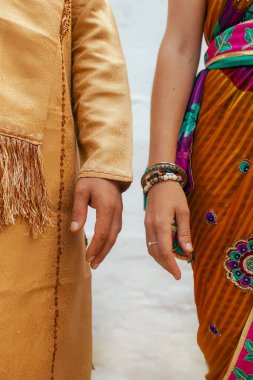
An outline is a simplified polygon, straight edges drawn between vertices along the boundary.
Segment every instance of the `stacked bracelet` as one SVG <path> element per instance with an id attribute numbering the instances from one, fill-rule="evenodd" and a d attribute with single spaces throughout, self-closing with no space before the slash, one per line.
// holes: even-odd
<path id="1" fill-rule="evenodd" d="M 183 188 L 187 182 L 187 174 L 182 168 L 177 165 L 173 163 L 169 163 L 161 162 L 163 163 L 158 163 L 151 166 L 146 169 L 141 179 L 141 183 L 144 193 L 148 193 L 149 189 L 155 184 L 159 182 L 169 180 L 173 180 L 178 181 Z"/>
<path id="2" fill-rule="evenodd" d="M 143 189 L 144 197 L 144 210 L 146 207 L 147 195 L 151 187 L 156 184 L 163 181 L 172 180 L 179 182 L 182 187 L 186 186 L 187 180 L 187 174 L 182 168 L 177 165 L 173 163 L 168 163 L 162 162 L 153 165 L 147 168 L 146 169 L 141 179 L 141 184 Z"/>

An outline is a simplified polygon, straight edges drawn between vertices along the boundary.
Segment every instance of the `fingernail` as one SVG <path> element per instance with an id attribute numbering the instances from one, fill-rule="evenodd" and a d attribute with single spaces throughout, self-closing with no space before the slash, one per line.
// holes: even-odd
<path id="1" fill-rule="evenodd" d="M 87 259 L 88 262 L 92 262 L 95 258 L 95 256 L 90 257 L 92 258 Z"/>
<path id="2" fill-rule="evenodd" d="M 71 231 L 73 231 L 73 232 L 78 230 L 79 224 L 78 222 L 72 222 L 71 225 Z"/>
<path id="3" fill-rule="evenodd" d="M 98 264 L 95 265 L 91 268 L 95 270 L 99 265 L 100 264 Z"/>
<path id="4" fill-rule="evenodd" d="M 188 251 L 189 250 L 192 251 L 193 249 L 192 244 L 190 243 L 186 243 L 186 247 Z"/>

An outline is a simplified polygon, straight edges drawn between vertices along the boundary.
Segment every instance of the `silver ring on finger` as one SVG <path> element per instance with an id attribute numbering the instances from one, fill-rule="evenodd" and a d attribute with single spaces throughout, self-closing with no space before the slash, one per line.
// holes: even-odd
<path id="1" fill-rule="evenodd" d="M 148 244 L 148 246 L 151 246 L 155 244 L 158 244 L 158 241 L 149 241 Z"/>

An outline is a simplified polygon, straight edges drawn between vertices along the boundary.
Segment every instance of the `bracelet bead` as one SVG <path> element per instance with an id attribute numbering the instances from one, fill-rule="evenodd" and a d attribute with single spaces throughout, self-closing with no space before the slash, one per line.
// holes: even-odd
<path id="1" fill-rule="evenodd" d="M 160 182 L 171 180 L 179 182 L 182 187 L 186 186 L 187 180 L 187 175 L 185 171 L 180 167 L 173 163 L 162 162 L 154 164 L 149 167 L 147 167 L 141 179 L 141 184 L 143 189 L 144 197 L 144 209 L 146 208 L 147 196 L 149 191 L 152 186 Z"/>

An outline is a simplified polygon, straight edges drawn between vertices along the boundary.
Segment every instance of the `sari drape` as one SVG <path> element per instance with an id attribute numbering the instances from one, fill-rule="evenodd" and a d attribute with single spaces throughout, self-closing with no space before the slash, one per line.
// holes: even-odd
<path id="1" fill-rule="evenodd" d="M 199 322 L 198 343 L 205 357 L 208 367 L 207 380 L 220 380 L 253 379 L 253 211 L 252 204 L 253 172 L 251 167 L 253 160 L 253 54 L 253 8 L 252 1 L 216 0 L 209 0 L 205 25 L 205 37 L 209 48 L 205 57 L 207 68 L 197 77 L 178 140 L 177 162 L 188 171 L 189 181 L 187 195 L 190 211 L 191 230 L 194 252 L 192 263 L 194 276 L 195 298 Z"/>

